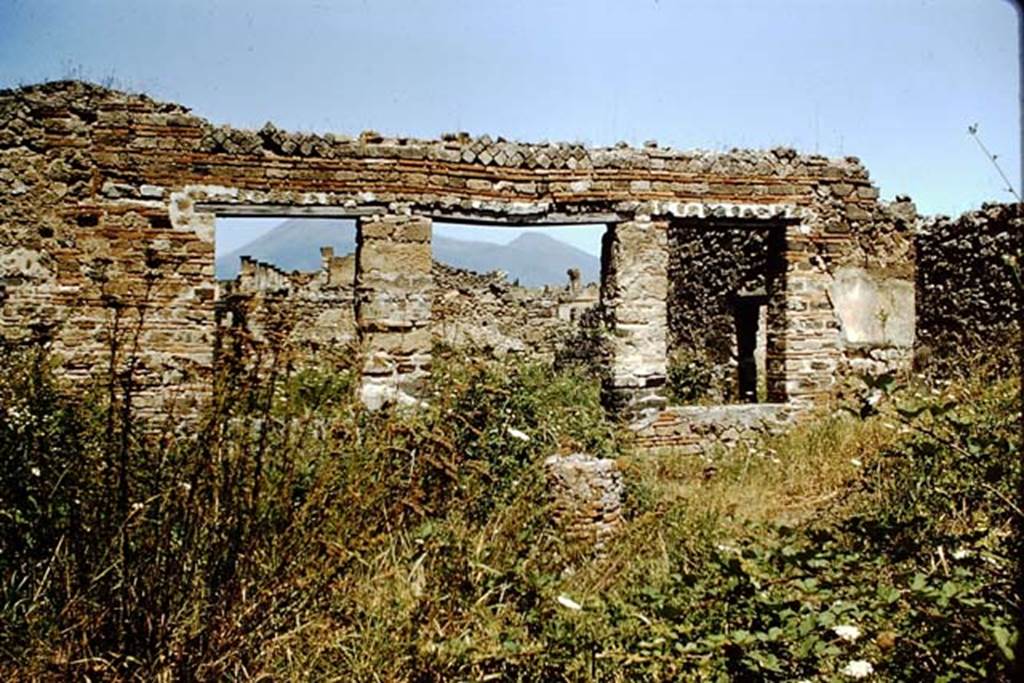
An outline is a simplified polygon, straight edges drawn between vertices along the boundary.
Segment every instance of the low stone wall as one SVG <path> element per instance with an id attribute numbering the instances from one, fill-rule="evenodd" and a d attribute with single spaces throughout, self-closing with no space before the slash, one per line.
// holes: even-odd
<path id="1" fill-rule="evenodd" d="M 568 455 L 555 455 L 544 460 L 552 496 L 556 521 L 563 528 L 567 541 L 589 546 L 599 552 L 622 524 L 622 505 L 624 486 L 622 474 L 614 460 L 598 458 L 582 453 Z"/>
<path id="2" fill-rule="evenodd" d="M 697 454 L 708 453 L 716 447 L 731 447 L 743 441 L 751 441 L 763 435 L 781 432 L 797 413 L 792 406 L 784 404 L 739 404 L 735 405 L 694 406 L 674 406 L 663 411 L 652 421 L 639 427 L 636 433 L 637 445 L 642 448 L 671 448 L 681 454 Z"/>
<path id="3" fill-rule="evenodd" d="M 970 354 L 1020 340 L 1021 331 L 1021 253 L 1024 246 L 1024 204 L 989 204 L 954 219 L 942 216 L 923 221 L 916 235 L 918 265 L 917 278 L 917 326 L 921 355 L 933 357 L 940 364 L 964 354 Z"/>

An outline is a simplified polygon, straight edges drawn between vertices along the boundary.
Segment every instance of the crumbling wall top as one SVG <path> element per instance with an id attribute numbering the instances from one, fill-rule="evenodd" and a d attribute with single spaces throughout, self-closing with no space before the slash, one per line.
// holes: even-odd
<path id="1" fill-rule="evenodd" d="M 0 121 L 4 122 L 30 114 L 53 113 L 60 109 L 83 116 L 83 121 L 108 125 L 131 125 L 133 116 L 158 116 L 165 124 L 198 128 L 197 150 L 215 153 L 332 158 L 361 157 L 401 160 L 430 160 L 495 167 L 565 171 L 592 169 L 671 170 L 698 174 L 800 177 L 851 178 L 868 180 L 868 172 L 857 157 L 831 158 L 815 154 L 801 154 L 791 148 L 779 147 L 768 150 L 736 149 L 725 152 L 706 150 L 677 150 L 649 140 L 640 148 L 621 142 L 611 147 L 589 147 L 577 142 L 552 142 L 526 143 L 488 135 L 473 136 L 466 132 L 447 133 L 434 140 L 387 136 L 369 129 L 356 135 L 286 132 L 269 122 L 257 131 L 210 123 L 182 105 L 158 101 L 144 94 L 131 94 L 80 81 L 57 81 L 0 91 Z"/>

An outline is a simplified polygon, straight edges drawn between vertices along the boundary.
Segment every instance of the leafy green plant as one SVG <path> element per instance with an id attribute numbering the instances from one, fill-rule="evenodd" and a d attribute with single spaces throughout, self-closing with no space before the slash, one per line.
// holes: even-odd
<path id="1" fill-rule="evenodd" d="M 682 404 L 696 403 L 709 397 L 716 384 L 716 371 L 714 365 L 703 355 L 687 350 L 677 350 L 670 355 L 668 364 L 667 381 L 670 396 L 673 401 Z"/>

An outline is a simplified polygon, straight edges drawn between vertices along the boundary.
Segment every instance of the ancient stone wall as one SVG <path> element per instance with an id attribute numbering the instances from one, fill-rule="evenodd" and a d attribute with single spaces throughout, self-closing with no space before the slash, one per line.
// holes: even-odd
<path id="1" fill-rule="evenodd" d="M 219 282 L 216 309 L 218 327 L 216 348 L 239 359 L 272 360 L 278 352 L 285 351 L 300 359 L 333 353 L 343 353 L 356 341 L 358 332 L 355 317 L 355 255 L 335 256 L 329 246 L 321 250 L 323 262 L 321 270 L 313 273 L 294 272 L 286 273 L 272 265 L 243 256 L 239 275 L 234 279 Z"/>
<path id="2" fill-rule="evenodd" d="M 563 287 L 526 288 L 510 284 L 504 274 L 499 272 L 480 274 L 435 263 L 432 329 L 434 340 L 453 347 L 475 350 L 488 355 L 500 356 L 520 354 L 538 358 L 552 359 L 576 329 L 583 313 L 598 304 L 598 291 L 595 285 L 586 286 L 569 284 Z"/>
<path id="3" fill-rule="evenodd" d="M 943 216 L 924 221 L 916 236 L 917 254 L 919 264 L 917 280 L 918 314 L 918 334 L 923 354 L 942 363 L 1007 344 L 1018 345 L 1021 337 L 1021 255 L 1024 242 L 1024 205 L 1019 204 L 990 204 L 954 219 Z"/>
<path id="4" fill-rule="evenodd" d="M 61 82 L 0 91 L 0 333 L 8 342 L 47 336 L 74 379 L 125 367 L 125 353 L 135 354 L 140 396 L 156 405 L 175 397 L 201 395 L 209 383 L 216 329 L 213 230 L 217 215 L 324 215 L 358 218 L 359 244 L 355 268 L 358 341 L 367 357 L 364 398 L 410 397 L 428 370 L 433 277 L 429 258 L 431 221 L 436 218 L 507 224 L 608 223 L 602 298 L 611 350 L 608 393 L 640 411 L 665 404 L 669 227 L 676 219 L 784 224 L 786 322 L 776 346 L 779 380 L 788 401 L 809 406 L 827 397 L 844 367 L 846 352 L 830 288 L 837 268 L 848 266 L 913 282 L 912 250 L 907 222 L 879 203 L 865 169 L 856 158 L 830 159 L 779 148 L 771 151 L 685 152 L 657 146 L 590 149 L 576 144 L 532 144 L 458 134 L 431 140 L 386 137 L 367 131 L 357 137 L 284 133 L 269 124 L 257 132 L 214 126 L 181 107 L 81 83 Z"/>

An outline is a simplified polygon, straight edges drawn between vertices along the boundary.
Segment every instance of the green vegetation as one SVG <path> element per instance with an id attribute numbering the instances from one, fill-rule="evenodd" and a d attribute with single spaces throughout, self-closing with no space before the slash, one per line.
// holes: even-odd
<path id="1" fill-rule="evenodd" d="M 677 350 L 669 357 L 667 384 L 673 402 L 680 404 L 686 404 L 695 403 L 706 397 L 710 391 L 714 380 L 714 369 L 703 357 L 687 351 Z"/>
<path id="2" fill-rule="evenodd" d="M 0 673 L 2 679 L 213 680 L 851 680 L 871 667 L 870 680 L 1013 680 L 1021 600 L 1015 572 L 1021 549 L 1020 379 L 1017 373 L 976 371 L 972 378 L 945 385 L 875 383 L 881 399 L 814 419 L 779 437 L 705 458 L 632 453 L 628 435 L 604 419 L 595 380 L 535 364 L 490 364 L 446 353 L 436 363 L 430 407 L 414 412 L 365 413 L 354 401 L 354 373 L 344 365 L 296 370 L 281 362 L 260 380 L 241 372 L 219 378 L 216 397 L 195 424 L 136 415 L 120 380 L 84 400 L 69 398 L 40 349 L 7 350 L 0 360 Z M 540 461 L 551 452 L 576 450 L 619 458 L 627 479 L 629 519 L 622 533 L 601 558 L 564 543 L 550 519 Z"/>

